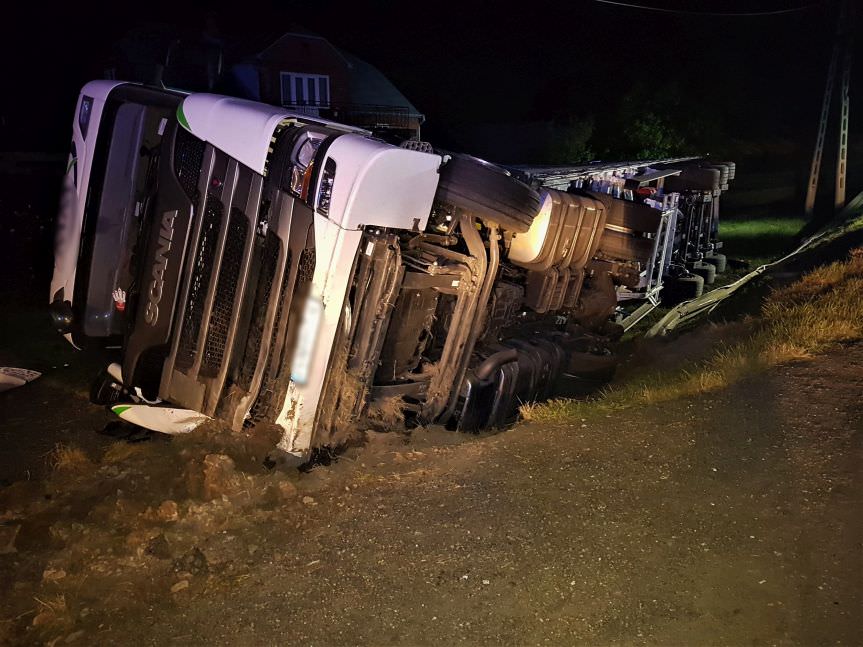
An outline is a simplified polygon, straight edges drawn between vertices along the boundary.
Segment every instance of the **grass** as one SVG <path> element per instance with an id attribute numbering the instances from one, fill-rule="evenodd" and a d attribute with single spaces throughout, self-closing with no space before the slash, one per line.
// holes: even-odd
<path id="1" fill-rule="evenodd" d="M 721 347 L 707 360 L 678 371 L 647 375 L 606 391 L 593 400 L 584 401 L 559 399 L 544 403 L 525 404 L 520 408 L 524 420 L 544 422 L 571 422 L 587 415 L 698 395 L 726 387 L 743 378 L 782 363 L 810 358 L 841 343 L 863 339 L 863 249 L 852 250 L 849 258 L 814 270 L 790 286 L 773 292 L 766 300 L 749 336 L 741 341 Z"/>
<path id="2" fill-rule="evenodd" d="M 49 467 L 52 471 L 58 472 L 75 473 L 87 471 L 93 468 L 93 464 L 85 453 L 81 448 L 69 445 L 59 443 L 46 455 L 46 460 Z"/>
<path id="3" fill-rule="evenodd" d="M 733 257 L 768 262 L 791 250 L 796 237 L 807 222 L 801 218 L 763 218 L 741 220 L 743 219 L 720 220 L 719 239 L 724 242 L 723 253 Z"/>
<path id="4" fill-rule="evenodd" d="M 787 238 L 793 238 L 801 229 L 806 221 L 801 218 L 761 218 L 759 219 L 732 219 L 720 221 L 720 239 L 729 239 L 752 238 L 764 236 L 781 236 Z"/>

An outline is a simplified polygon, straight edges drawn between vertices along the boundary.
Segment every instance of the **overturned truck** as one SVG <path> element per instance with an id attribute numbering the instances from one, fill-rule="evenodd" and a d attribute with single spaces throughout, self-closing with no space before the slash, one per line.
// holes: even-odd
<path id="1" fill-rule="evenodd" d="M 703 264 L 719 269 L 715 200 L 730 175 L 697 160 L 574 167 L 567 170 L 505 169 L 468 156 L 438 152 L 420 141 L 393 147 L 359 129 L 257 103 L 208 94 L 186 94 L 102 80 L 85 85 L 78 100 L 70 162 L 60 214 L 50 308 L 55 327 L 80 349 L 96 345 L 118 348 L 119 356 L 94 383 L 91 398 L 130 420 L 159 431 L 186 431 L 207 418 L 218 418 L 237 430 L 254 425 L 278 425 L 282 451 L 302 462 L 314 448 L 338 445 L 357 429 L 436 423 L 467 431 L 504 425 L 516 419 L 518 406 L 609 378 L 614 366 L 613 347 L 625 327 L 658 302 L 664 284 L 697 284 Z"/>

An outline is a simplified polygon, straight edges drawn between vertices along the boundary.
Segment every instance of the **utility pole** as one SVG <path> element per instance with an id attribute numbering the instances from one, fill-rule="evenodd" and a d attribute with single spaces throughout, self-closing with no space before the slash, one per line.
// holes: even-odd
<path id="1" fill-rule="evenodd" d="M 850 26 L 853 22 L 850 18 L 847 0 L 843 0 L 843 10 L 841 14 L 845 14 L 842 27 L 845 33 L 842 39 L 845 43 L 845 52 L 840 93 L 841 108 L 840 117 L 840 132 L 836 173 L 835 206 L 837 212 L 845 206 L 846 194 L 846 181 L 849 117 L 850 103 L 849 94 L 853 30 Z"/>
<path id="2" fill-rule="evenodd" d="M 815 146 L 810 171 L 805 204 L 805 214 L 810 217 L 813 213 L 827 130 L 838 65 L 841 60 L 842 72 L 840 91 L 840 129 L 836 171 L 835 195 L 834 206 L 837 211 L 845 206 L 846 191 L 847 153 L 850 103 L 849 96 L 852 44 L 851 9 L 849 0 L 839 0 L 839 13 L 833 50 L 829 66 Z"/>
<path id="3" fill-rule="evenodd" d="M 816 192 L 819 178 L 830 108 L 838 56 L 838 40 L 834 47 L 828 71 L 826 86 L 824 95 L 813 157 L 811 165 L 805 204 L 805 212 L 807 216 L 811 216 L 813 212 Z"/>

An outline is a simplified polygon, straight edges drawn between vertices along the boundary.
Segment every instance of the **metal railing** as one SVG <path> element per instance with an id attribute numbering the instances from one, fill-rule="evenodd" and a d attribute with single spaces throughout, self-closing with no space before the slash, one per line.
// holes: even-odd
<path id="1" fill-rule="evenodd" d="M 355 125 L 370 127 L 402 129 L 416 129 L 424 120 L 424 115 L 406 107 L 400 106 L 369 104 L 345 104 L 302 102 L 282 104 L 287 108 L 296 113 L 327 118 Z"/>
<path id="2" fill-rule="evenodd" d="M 614 162 L 596 162 L 578 165 L 542 166 L 516 165 L 509 165 L 508 168 L 528 180 L 535 180 L 545 187 L 564 190 L 568 189 L 570 181 L 608 173 L 634 171 L 658 164 L 669 164 L 685 162 L 701 159 L 698 155 L 688 157 L 664 158 L 656 159 Z"/>

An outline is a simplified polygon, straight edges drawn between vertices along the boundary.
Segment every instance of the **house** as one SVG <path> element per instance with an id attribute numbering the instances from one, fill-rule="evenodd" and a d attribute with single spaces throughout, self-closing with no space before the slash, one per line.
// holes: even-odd
<path id="1" fill-rule="evenodd" d="M 258 52 L 242 57 L 227 70 L 226 88 L 230 94 L 286 107 L 294 111 L 332 119 L 366 128 L 384 137 L 397 140 L 418 139 L 424 117 L 398 89 L 374 66 L 335 46 L 321 36 L 294 31 L 283 34 Z"/>
<path id="2" fill-rule="evenodd" d="M 408 139 L 418 139 L 424 117 L 398 89 L 374 66 L 335 46 L 321 36 L 296 30 L 272 36 L 260 33 L 242 42 L 221 37 L 211 17 L 203 29 L 180 29 L 169 25 L 149 24 L 132 29 L 115 43 L 111 60 L 105 71 L 106 77 L 169 87 L 181 90 L 216 92 L 282 106 L 294 111 L 363 127 L 395 143 Z"/>

